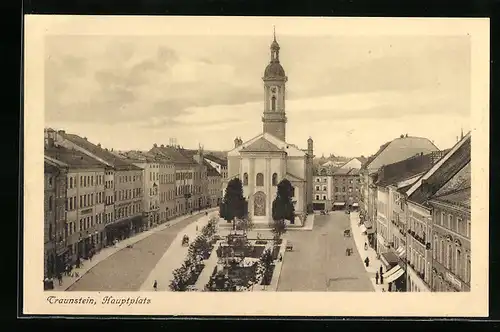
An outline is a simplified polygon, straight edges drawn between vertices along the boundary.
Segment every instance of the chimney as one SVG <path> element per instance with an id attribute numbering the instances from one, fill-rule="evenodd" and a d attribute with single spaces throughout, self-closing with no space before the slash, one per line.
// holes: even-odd
<path id="1" fill-rule="evenodd" d="M 236 148 L 240 146 L 241 145 L 241 141 L 237 136 L 234 141 L 234 147 Z"/>
<path id="2" fill-rule="evenodd" d="M 153 145 L 154 148 L 157 148 L 157 144 L 155 142 Z"/>
<path id="3" fill-rule="evenodd" d="M 404 135 L 402 134 L 401 133 L 400 138 L 404 138 Z"/>
<path id="4" fill-rule="evenodd" d="M 164 148 L 164 146 L 165 145 L 161 144 L 161 148 Z"/>
<path id="5" fill-rule="evenodd" d="M 113 148 L 111 148 L 111 152 L 113 152 Z"/>
<path id="6" fill-rule="evenodd" d="M 87 141 L 87 137 L 83 137 L 85 138 L 83 139 Z"/>
<path id="7" fill-rule="evenodd" d="M 59 130 L 58 133 L 61 134 L 65 134 L 65 130 Z"/>
<path id="8" fill-rule="evenodd" d="M 99 143 L 96 145 L 100 148 L 101 148 L 101 144 Z"/>

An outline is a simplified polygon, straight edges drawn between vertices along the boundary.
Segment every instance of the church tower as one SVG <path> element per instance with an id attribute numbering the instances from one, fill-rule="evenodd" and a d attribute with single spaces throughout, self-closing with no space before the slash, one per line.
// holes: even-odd
<path id="1" fill-rule="evenodd" d="M 264 76 L 262 77 L 264 84 L 264 110 L 262 119 L 263 123 L 263 132 L 268 133 L 278 138 L 283 141 L 286 141 L 286 124 L 287 120 L 285 110 L 285 86 L 287 81 L 287 77 L 283 68 L 280 63 L 279 56 L 280 47 L 276 39 L 276 35 L 274 30 L 274 39 L 270 47 L 270 62 L 265 69 Z"/>

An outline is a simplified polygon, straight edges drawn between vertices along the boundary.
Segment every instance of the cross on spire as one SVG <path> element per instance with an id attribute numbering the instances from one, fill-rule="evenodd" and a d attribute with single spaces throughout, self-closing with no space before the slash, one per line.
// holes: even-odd
<path id="1" fill-rule="evenodd" d="M 275 25 L 273 25 L 273 33 L 274 41 L 276 41 L 276 36 Z"/>

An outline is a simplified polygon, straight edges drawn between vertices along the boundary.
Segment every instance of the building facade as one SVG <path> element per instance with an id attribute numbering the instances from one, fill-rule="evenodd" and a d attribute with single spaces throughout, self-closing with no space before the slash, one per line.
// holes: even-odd
<path id="1" fill-rule="evenodd" d="M 78 258 L 86 258 L 93 253 L 100 250 L 105 244 L 104 219 L 104 185 L 105 165 L 77 150 L 69 149 L 51 140 L 45 148 L 45 159 L 61 168 L 65 168 L 67 178 L 65 210 L 66 222 L 63 231 L 66 239 L 67 253 L 65 260 L 65 265 L 73 264 Z"/>
<path id="2" fill-rule="evenodd" d="M 209 207 L 214 207 L 219 206 L 222 200 L 222 175 L 213 167 L 209 163 L 205 161 L 207 169 L 208 187 L 208 192 L 209 196 L 208 203 Z"/>
<path id="3" fill-rule="evenodd" d="M 320 210 L 326 210 L 330 211 L 333 207 L 333 201 L 332 197 L 333 191 L 333 176 L 321 176 L 315 175 L 317 176 L 313 176 L 313 210 L 317 211 Z"/>
<path id="4" fill-rule="evenodd" d="M 332 187 L 333 191 L 332 195 L 334 203 L 333 204 L 336 209 L 338 207 L 343 208 L 345 207 L 350 208 L 355 208 L 359 207 L 359 198 L 361 195 L 361 184 L 360 173 L 359 169 L 353 168 L 339 168 L 333 173 L 332 182 Z"/>
<path id="5" fill-rule="evenodd" d="M 313 184 L 312 178 L 313 140 L 309 137 L 307 150 L 301 150 L 294 145 L 286 142 L 286 124 L 287 120 L 285 111 L 286 83 L 288 79 L 283 68 L 280 63 L 279 56 L 280 47 L 275 38 L 271 45 L 271 59 L 264 72 L 263 80 L 264 86 L 264 110 L 262 118 L 263 126 L 263 133 L 244 143 L 240 138 L 235 139 L 235 148 L 228 152 L 228 178 L 223 182 L 224 189 L 232 178 L 240 178 L 243 184 L 244 195 L 247 199 L 249 208 L 249 216 L 257 223 L 269 223 L 272 219 L 271 206 L 276 194 L 276 185 L 283 179 L 288 179 L 293 187 L 295 210 L 299 218 L 293 221 L 295 223 L 300 221 L 306 213 L 312 210 Z"/>
<path id="6" fill-rule="evenodd" d="M 227 159 L 225 159 L 215 156 L 211 154 L 205 154 L 204 157 L 205 161 L 211 165 L 221 176 L 223 180 L 227 179 L 228 177 Z"/>

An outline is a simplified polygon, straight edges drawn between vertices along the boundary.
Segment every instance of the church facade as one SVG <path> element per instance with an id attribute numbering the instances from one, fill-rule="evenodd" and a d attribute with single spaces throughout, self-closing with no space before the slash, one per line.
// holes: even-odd
<path id="1" fill-rule="evenodd" d="M 279 59 L 280 48 L 275 35 L 271 47 L 270 62 L 267 66 L 262 78 L 264 85 L 264 103 L 262 119 L 264 132 L 245 142 L 238 138 L 234 139 L 234 148 L 228 152 L 228 177 L 223 185 L 224 192 L 229 180 L 239 177 L 243 184 L 244 195 L 248 202 L 250 216 L 255 223 L 267 223 L 272 221 L 272 203 L 276 196 L 277 185 L 284 177 L 290 181 L 294 189 L 293 199 L 297 216 L 306 214 L 312 206 L 313 148 L 313 141 L 310 137 L 307 142 L 307 149 L 303 150 L 292 144 L 286 142 L 286 125 L 287 121 L 285 105 L 286 97 L 286 83 L 288 79 Z M 301 222 L 298 216 L 293 223 L 297 224 Z"/>

